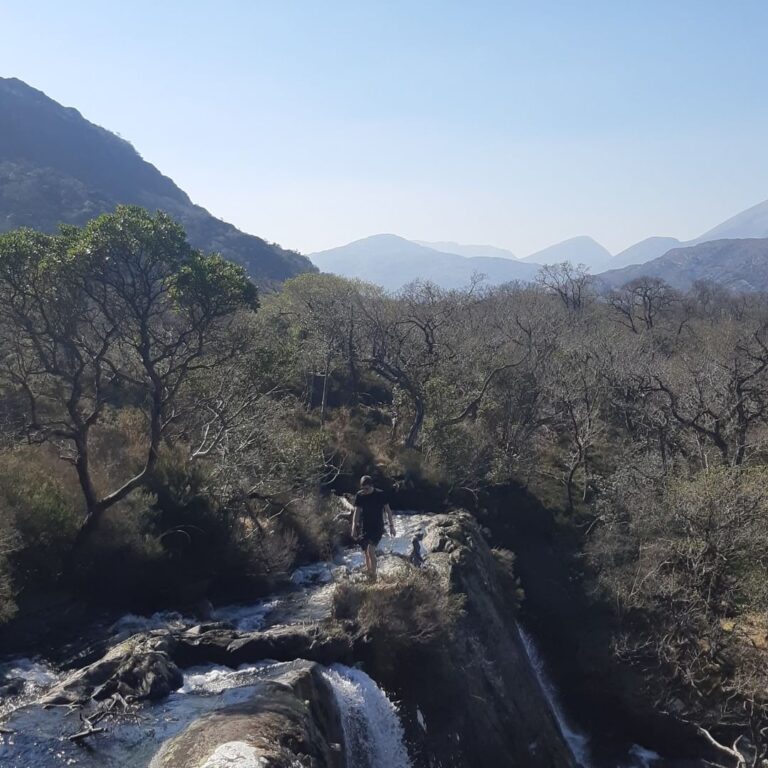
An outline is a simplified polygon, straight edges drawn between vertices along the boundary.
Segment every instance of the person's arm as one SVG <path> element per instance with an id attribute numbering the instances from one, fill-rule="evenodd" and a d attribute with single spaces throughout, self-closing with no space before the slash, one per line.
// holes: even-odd
<path id="1" fill-rule="evenodd" d="M 393 517 L 391 509 L 388 503 L 384 507 L 386 513 L 389 525 L 390 534 L 393 538 L 395 535 L 395 529 Z"/>
<path id="2" fill-rule="evenodd" d="M 355 506 L 352 518 L 351 529 L 351 534 L 352 538 L 357 538 L 358 534 L 359 517 L 360 511 L 360 507 Z"/>

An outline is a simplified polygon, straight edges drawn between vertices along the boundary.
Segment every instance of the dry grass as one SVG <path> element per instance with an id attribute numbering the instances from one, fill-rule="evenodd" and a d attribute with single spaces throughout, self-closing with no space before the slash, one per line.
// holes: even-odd
<path id="1" fill-rule="evenodd" d="M 338 586 L 334 595 L 334 616 L 338 619 L 355 621 L 361 634 L 375 644 L 385 644 L 391 653 L 396 654 L 398 650 L 433 644 L 449 637 L 456 623 L 462 614 L 463 602 L 461 597 L 449 594 L 433 572 L 409 567 L 402 575 L 382 577 L 378 582 L 369 584 L 345 582 Z"/>

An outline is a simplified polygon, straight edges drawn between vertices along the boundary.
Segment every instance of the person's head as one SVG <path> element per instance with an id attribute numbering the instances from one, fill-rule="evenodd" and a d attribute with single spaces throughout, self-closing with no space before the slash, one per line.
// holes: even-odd
<path id="1" fill-rule="evenodd" d="M 371 476 L 366 475 L 361 477 L 360 482 L 360 487 L 363 492 L 368 493 L 372 492 L 374 489 L 373 480 Z"/>

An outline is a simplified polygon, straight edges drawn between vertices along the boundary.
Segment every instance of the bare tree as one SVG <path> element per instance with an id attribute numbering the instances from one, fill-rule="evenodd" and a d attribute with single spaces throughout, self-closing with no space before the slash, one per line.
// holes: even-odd
<path id="1" fill-rule="evenodd" d="M 575 266 L 568 262 L 564 262 L 559 264 L 545 265 L 541 268 L 537 277 L 537 283 L 545 289 L 558 297 L 569 311 L 580 312 L 592 297 L 592 286 L 593 280 L 589 273 L 588 268 L 581 264 Z"/>
<path id="2" fill-rule="evenodd" d="M 645 277 L 640 277 L 624 285 L 621 289 L 611 292 L 607 298 L 608 302 L 617 313 L 619 320 L 636 334 L 641 330 L 652 330 L 659 317 L 664 314 L 670 312 L 674 305 L 681 300 L 680 294 L 659 278 Z"/>

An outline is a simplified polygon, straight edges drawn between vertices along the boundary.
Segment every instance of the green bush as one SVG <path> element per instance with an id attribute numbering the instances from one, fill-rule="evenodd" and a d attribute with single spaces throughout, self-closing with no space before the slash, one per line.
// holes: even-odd
<path id="1" fill-rule="evenodd" d="M 0 456 L 0 517 L 6 530 L 15 532 L 16 544 L 9 558 L 15 584 L 18 591 L 33 585 L 40 586 L 49 584 L 59 577 L 83 516 L 77 489 L 62 472 L 59 460 L 42 449 L 26 448 Z"/>
<path id="2" fill-rule="evenodd" d="M 0 521 L 0 624 L 5 623 L 15 615 L 17 610 L 15 599 L 12 575 L 8 560 L 17 543 L 17 536 L 14 530 L 8 526 L 5 521 Z"/>

